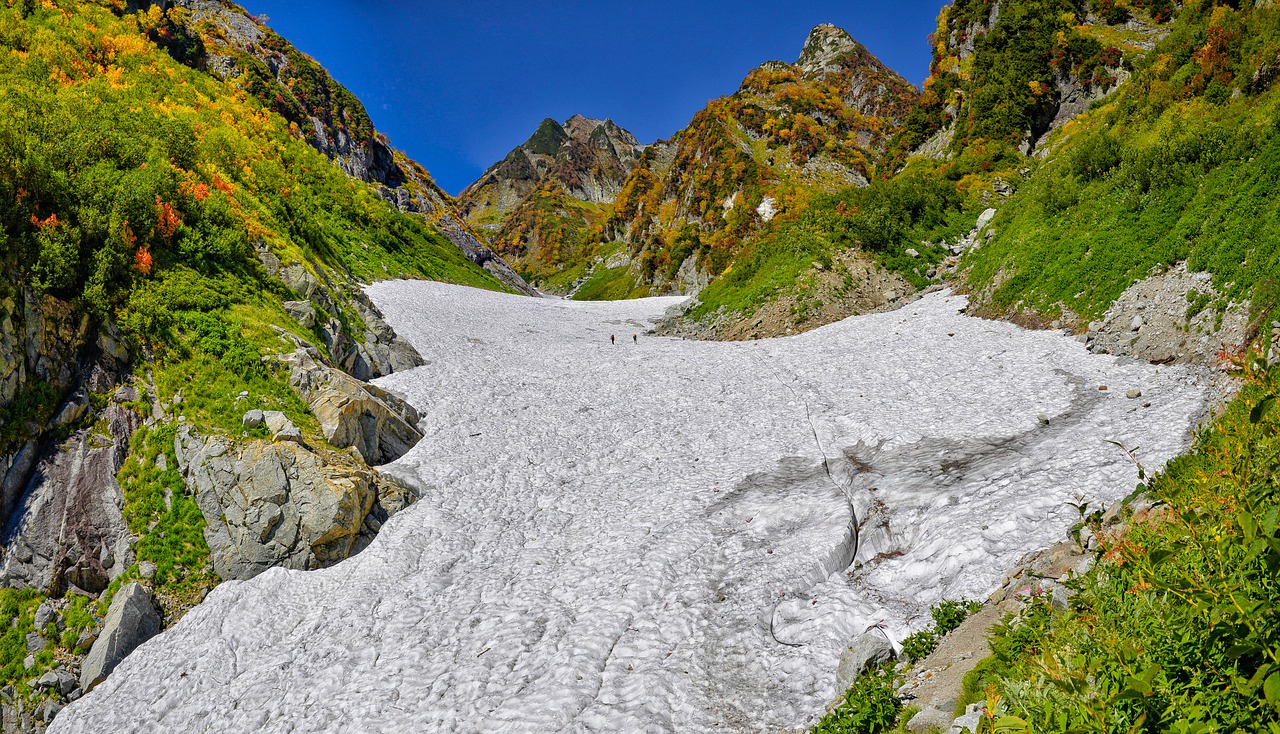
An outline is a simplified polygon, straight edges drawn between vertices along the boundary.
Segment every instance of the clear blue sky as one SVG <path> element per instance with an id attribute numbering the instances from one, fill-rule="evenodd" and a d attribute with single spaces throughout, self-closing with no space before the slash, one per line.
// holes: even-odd
<path id="1" fill-rule="evenodd" d="M 810 28 L 826 21 L 842 27 L 916 86 L 924 82 L 930 57 L 925 37 L 934 30 L 942 0 L 887 2 L 821 0 L 794 3 L 756 0 L 724 2 L 634 0 L 627 2 L 472 0 L 445 2 L 412 0 L 240 0 L 251 13 L 269 15 L 269 25 L 322 64 L 365 103 L 377 126 L 394 144 L 426 167 L 446 191 L 456 194 L 511 149 L 523 142 L 546 116 L 563 120 L 575 114 L 612 119 L 646 143 L 671 136 L 711 99 L 733 93 L 749 70 L 770 59 L 794 61 Z"/>

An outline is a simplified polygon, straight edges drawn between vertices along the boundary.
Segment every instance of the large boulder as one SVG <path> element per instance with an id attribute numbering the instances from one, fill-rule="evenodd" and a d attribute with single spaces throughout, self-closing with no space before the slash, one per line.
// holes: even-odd
<path id="1" fill-rule="evenodd" d="M 878 629 L 873 629 L 852 640 L 841 655 L 837 671 L 837 690 L 842 692 L 850 688 L 855 680 L 870 668 L 895 659 L 896 655 L 893 645 L 884 633 Z"/>
<path id="2" fill-rule="evenodd" d="M 162 619 L 147 590 L 138 583 L 134 582 L 121 587 L 114 596 L 100 634 L 81 666 L 80 687 L 86 692 L 106 678 L 124 658 L 140 645 L 161 632 L 163 625 Z"/>
<path id="3" fill-rule="evenodd" d="M 4 534 L 4 560 L 0 570 L 0 582 L 7 586 L 28 586 L 59 596 L 71 588 L 98 594 L 132 562 L 131 535 L 122 513 L 124 498 L 116 476 L 127 455 L 129 441 L 138 424 L 137 414 L 113 404 L 102 413 L 110 436 L 87 429 L 73 434 L 60 449 L 38 465 Z"/>
<path id="4" fill-rule="evenodd" d="M 375 465 L 389 462 L 399 458 L 423 438 L 416 425 L 420 419 L 415 409 L 403 400 L 377 387 L 324 364 L 318 352 L 312 348 L 301 347 L 284 359 L 291 369 L 290 384 L 307 403 L 319 421 L 325 438 L 336 448 L 355 448 L 367 463 Z"/>
<path id="5" fill-rule="evenodd" d="M 297 443 L 259 441 L 237 442 L 221 437 L 202 437 L 189 427 L 182 428 L 175 442 L 180 469 L 206 520 L 205 537 L 210 548 L 213 568 L 224 579 L 248 579 L 275 565 L 299 570 L 330 566 L 360 550 L 388 515 L 417 499 L 415 493 L 391 482 L 351 452 L 329 452 L 322 456 Z"/>

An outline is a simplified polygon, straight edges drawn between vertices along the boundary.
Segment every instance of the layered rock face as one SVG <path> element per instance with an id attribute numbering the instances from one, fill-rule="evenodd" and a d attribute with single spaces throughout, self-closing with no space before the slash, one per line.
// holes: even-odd
<path id="1" fill-rule="evenodd" d="M 6 530 L 0 584 L 47 590 L 58 597 L 68 591 L 97 594 L 133 563 L 132 538 L 122 513 L 124 498 L 116 476 L 128 452 L 129 439 L 140 422 L 137 414 L 112 404 L 102 415 L 108 431 L 105 435 L 86 428 L 79 431 L 39 464 Z"/>

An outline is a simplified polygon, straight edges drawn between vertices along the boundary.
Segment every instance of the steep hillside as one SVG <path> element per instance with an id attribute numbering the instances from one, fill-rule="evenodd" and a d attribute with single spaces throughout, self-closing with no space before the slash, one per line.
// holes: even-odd
<path id="1" fill-rule="evenodd" d="M 1274 187 L 1280 152 L 1277 118 L 1280 96 L 1273 86 L 1280 58 L 1280 19 L 1274 9 L 1199 2 L 1179 8 L 1169 36 L 1134 65 L 1135 77 L 1116 95 L 1046 140 L 1053 151 L 994 220 L 999 235 L 968 258 L 966 283 L 978 294 L 978 303 L 993 313 L 1029 313 L 1079 329 L 1104 316 L 1114 301 L 1134 283 L 1184 263 L 1189 271 L 1208 273 L 1208 280 L 1168 306 L 1181 327 L 1207 309 L 1220 324 L 1225 313 L 1241 308 L 1257 317 L 1280 301 L 1280 237 Z"/>
<path id="2" fill-rule="evenodd" d="M 513 289 L 531 293 L 526 284 L 473 233 L 424 168 L 395 149 L 375 128 L 361 102 L 334 80 L 324 68 L 229 0 L 131 0 L 130 6 L 150 7 L 153 26 L 147 35 L 183 63 L 225 79 L 254 96 L 289 123 L 292 132 L 335 161 L 352 177 L 373 184 L 382 197 L 404 211 L 423 215 L 474 262 L 483 266 Z"/>
<path id="3" fill-rule="evenodd" d="M 676 329 L 708 336 L 742 334 L 741 324 L 759 322 L 766 311 L 773 314 L 753 336 L 810 328 L 842 316 L 886 305 L 932 283 L 943 283 L 954 273 L 964 252 L 989 252 L 981 243 L 1005 233 L 988 221 L 1019 187 L 1058 157 L 1056 149 L 1069 135 L 1075 118 L 1119 88 L 1150 59 L 1151 48 L 1168 33 L 1169 8 L 1051 0 L 961 0 L 941 11 L 937 33 L 931 38 L 932 68 L 921 95 L 889 140 L 883 165 L 867 189 L 812 199 L 793 222 L 782 222 L 746 238 L 745 250 L 727 276 L 714 280 Z M 882 268 L 899 274 L 907 285 L 882 291 L 875 275 L 851 279 L 843 288 L 823 287 L 828 262 L 869 257 Z M 1076 238 L 1088 238 L 1088 231 L 1062 220 Z M 989 212 L 981 228 L 970 231 L 982 212 Z M 1039 272 L 1047 278 L 1057 271 L 1047 267 Z M 1132 280 L 1111 293 L 1114 299 Z"/>
<path id="4" fill-rule="evenodd" d="M 486 232 L 495 248 L 528 274 L 543 277 L 580 258 L 588 235 L 615 199 L 643 149 L 633 135 L 609 120 L 600 121 L 576 115 L 562 124 L 550 119 L 544 120 L 529 140 L 512 151 L 459 195 L 458 206 L 468 222 Z"/>
<path id="5" fill-rule="evenodd" d="M 387 517 L 414 500 L 417 490 L 395 483 L 372 468 L 402 454 L 420 438 L 414 409 L 363 380 L 423 364 L 422 358 L 384 322 L 361 284 L 390 277 L 427 278 L 502 290 L 500 262 L 451 243 L 447 208 L 396 208 L 414 194 L 431 204 L 426 175 L 391 186 L 353 168 L 361 146 L 322 150 L 320 131 L 331 141 L 363 139 L 366 153 L 383 144 L 361 121 L 359 105 L 324 75 L 331 113 L 305 136 L 290 112 L 265 105 L 244 57 L 235 76 L 213 42 L 188 32 L 199 13 L 225 7 L 207 3 L 128 14 L 121 3 L 63 1 L 0 6 L 0 516 L 4 529 L 0 544 L 0 688 L 0 729 L 30 732 L 103 677 L 129 648 L 179 618 L 220 580 L 248 578 L 274 566 L 313 568 L 332 564 L 366 547 Z M 132 611 L 107 614 L 117 596 Z M 252 22 L 266 45 L 274 37 Z"/>
<path id="6" fill-rule="evenodd" d="M 770 62 L 751 72 L 734 95 L 711 102 L 668 144 L 651 147 L 625 185 L 601 232 L 601 240 L 622 242 L 633 261 L 627 274 L 635 283 L 657 292 L 685 289 L 723 272 L 735 258 L 743 239 L 776 216 L 798 211 L 814 193 L 867 184 L 889 138 L 910 109 L 917 93 L 912 86 L 880 62 L 842 29 L 821 25 L 811 32 L 796 63 Z"/>

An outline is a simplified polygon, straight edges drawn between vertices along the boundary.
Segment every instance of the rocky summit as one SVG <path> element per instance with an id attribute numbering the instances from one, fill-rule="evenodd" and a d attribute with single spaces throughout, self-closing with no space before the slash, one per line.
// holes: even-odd
<path id="1" fill-rule="evenodd" d="M 486 233 L 497 249 L 521 267 L 532 272 L 545 272 L 574 258 L 575 234 L 597 226 L 603 212 L 612 204 L 645 149 L 632 134 L 610 120 L 593 120 L 577 114 L 562 123 L 546 118 L 530 138 L 493 166 L 458 196 L 459 208 L 469 223 Z"/>

